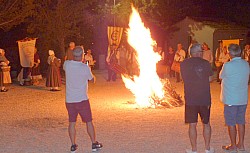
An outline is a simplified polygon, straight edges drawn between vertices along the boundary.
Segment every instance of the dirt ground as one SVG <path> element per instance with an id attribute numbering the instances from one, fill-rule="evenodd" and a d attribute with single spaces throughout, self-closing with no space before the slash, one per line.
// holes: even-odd
<path id="1" fill-rule="evenodd" d="M 97 84 L 89 83 L 89 95 L 97 136 L 97 140 L 103 143 L 104 147 L 98 152 L 107 153 L 184 153 L 186 148 L 191 148 L 187 134 L 188 126 L 184 124 L 184 107 L 168 109 L 138 109 L 134 104 L 128 104 L 128 101 L 133 101 L 134 97 L 130 91 L 126 89 L 121 79 L 119 79 L 115 82 L 106 82 L 106 73 L 102 71 L 93 71 L 97 78 Z M 16 82 L 9 86 L 9 91 L 5 93 L 0 93 L 0 153 L 68 153 L 71 144 L 67 132 L 68 120 L 65 105 L 65 86 L 63 85 L 60 92 L 51 92 L 46 88 L 44 80 L 37 86 L 19 86 Z M 229 138 L 227 134 L 227 129 L 224 124 L 223 111 L 223 106 L 219 99 L 220 91 L 220 84 L 214 81 L 211 85 L 212 101 L 211 119 L 212 133 L 211 146 L 215 148 L 217 153 L 223 153 L 221 146 L 229 143 Z M 87 153 L 91 152 L 91 143 L 86 131 L 85 123 L 81 123 L 80 118 L 78 118 L 77 131 L 77 142 L 79 146 L 78 153 Z M 250 152 L 250 107 L 248 107 L 246 128 L 245 147 Z M 199 122 L 198 129 L 198 152 L 204 152 L 204 145 L 202 135 L 202 126 Z M 174 79 L 170 80 L 178 93 L 183 95 L 183 83 L 176 84 Z"/>

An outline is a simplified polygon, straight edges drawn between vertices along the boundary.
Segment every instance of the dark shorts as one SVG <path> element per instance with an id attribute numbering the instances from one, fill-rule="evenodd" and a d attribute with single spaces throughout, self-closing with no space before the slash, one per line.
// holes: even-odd
<path id="1" fill-rule="evenodd" d="M 90 106 L 89 100 L 83 100 L 85 101 L 74 103 L 66 103 L 66 107 L 68 112 L 69 120 L 69 122 L 76 122 L 78 114 L 80 114 L 80 116 L 83 122 L 88 122 L 92 121 L 92 114 Z"/>
<path id="2" fill-rule="evenodd" d="M 191 105 L 185 105 L 185 123 L 197 123 L 198 121 L 198 113 L 200 116 L 201 120 L 203 124 L 208 124 L 210 119 L 210 110 L 211 106 L 210 105 L 208 106 L 199 106 L 193 105 L 195 106 Z"/>
<path id="3" fill-rule="evenodd" d="M 237 105 L 232 106 L 224 105 L 224 112 L 225 122 L 227 126 L 235 126 L 237 124 L 243 124 L 241 125 L 245 124 L 245 117 L 247 105 L 239 105 L 235 106 Z"/>

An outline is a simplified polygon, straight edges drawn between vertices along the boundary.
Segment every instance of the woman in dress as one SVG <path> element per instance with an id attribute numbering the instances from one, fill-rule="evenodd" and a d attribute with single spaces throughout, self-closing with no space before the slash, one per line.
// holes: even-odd
<path id="1" fill-rule="evenodd" d="M 212 66 L 213 60 L 213 56 L 212 52 L 206 43 L 204 43 L 202 44 L 203 52 L 203 59 L 207 60 Z"/>
<path id="2" fill-rule="evenodd" d="M 5 84 L 7 83 L 11 83 L 10 71 L 10 67 L 8 66 L 9 62 L 6 58 L 5 55 L 5 51 L 2 49 L 0 49 L 0 89 L 1 89 L 0 91 L 2 92 L 6 92 L 9 90 L 5 88 Z"/>
<path id="3" fill-rule="evenodd" d="M 56 57 L 54 52 L 53 50 L 49 50 L 49 56 L 47 61 L 49 65 L 48 68 L 46 82 L 46 87 L 50 87 L 50 91 L 60 91 L 59 88 L 61 85 L 61 77 L 59 68 L 61 64 L 61 60 Z"/>
<path id="4" fill-rule="evenodd" d="M 31 74 L 33 83 L 33 85 L 35 85 L 39 84 L 39 80 L 43 79 L 42 78 L 42 76 L 40 72 L 40 60 L 39 56 L 37 52 L 37 48 L 35 48 L 34 57 L 34 65 L 31 70 Z"/>

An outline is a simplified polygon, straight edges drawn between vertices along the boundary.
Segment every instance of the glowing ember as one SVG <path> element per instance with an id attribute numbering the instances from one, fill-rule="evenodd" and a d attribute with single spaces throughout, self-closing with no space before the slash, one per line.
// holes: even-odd
<path id="1" fill-rule="evenodd" d="M 154 52 L 153 47 L 156 43 L 155 42 L 151 37 L 151 34 L 149 29 L 145 28 L 143 23 L 138 12 L 133 7 L 132 9 L 132 13 L 130 17 L 130 20 L 128 32 L 128 42 L 137 52 L 137 62 L 139 63 L 140 75 L 138 76 L 134 76 L 132 81 L 130 78 L 126 77 L 122 77 L 125 84 L 127 88 L 131 90 L 134 94 L 136 98 L 136 102 L 139 106 L 143 107 L 147 107 L 151 106 L 154 102 L 152 100 L 152 96 L 162 99 L 164 96 L 163 85 L 160 80 L 156 72 L 156 64 L 161 58 L 161 57 L 158 53 Z"/>
<path id="2" fill-rule="evenodd" d="M 137 54 L 136 60 L 137 60 L 139 66 L 140 72 L 139 76 L 135 76 L 131 77 L 126 75 L 121 75 L 126 87 L 135 95 L 135 100 L 139 107 L 155 107 L 159 105 L 168 107 L 177 106 L 181 106 L 183 103 L 180 97 L 173 89 L 168 80 L 160 80 L 156 72 L 156 65 L 159 60 L 161 60 L 161 56 L 153 50 L 153 49 L 156 44 L 156 42 L 151 38 L 151 34 L 149 29 L 145 28 L 144 24 L 141 19 L 139 14 L 136 9 L 132 7 L 132 13 L 130 17 L 129 28 L 127 31 L 128 33 L 128 43 L 136 50 Z"/>

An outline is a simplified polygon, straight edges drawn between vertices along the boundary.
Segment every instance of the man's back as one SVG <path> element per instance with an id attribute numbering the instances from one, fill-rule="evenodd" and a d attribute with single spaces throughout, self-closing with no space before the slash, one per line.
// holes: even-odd
<path id="1" fill-rule="evenodd" d="M 221 72 L 220 77 L 222 80 L 222 91 L 221 100 L 225 103 L 229 105 L 240 105 L 247 104 L 248 98 L 248 90 L 249 70 L 249 64 L 244 60 L 240 58 L 242 57 L 235 57 L 229 62 L 225 63 L 223 67 Z"/>
<path id="2" fill-rule="evenodd" d="M 91 80 L 93 77 L 89 67 L 85 64 L 81 62 L 75 61 L 65 61 L 64 66 L 64 68 L 66 76 L 66 102 L 69 103 L 80 102 L 88 99 L 87 92 L 88 84 L 88 80 Z"/>
<path id="3" fill-rule="evenodd" d="M 181 72 L 184 83 L 185 99 L 187 105 L 210 105 L 211 103 L 210 87 L 209 78 L 212 74 L 213 73 L 210 65 L 209 62 L 201 58 L 197 57 L 191 57 L 193 58 L 185 59 L 181 65 Z"/>

